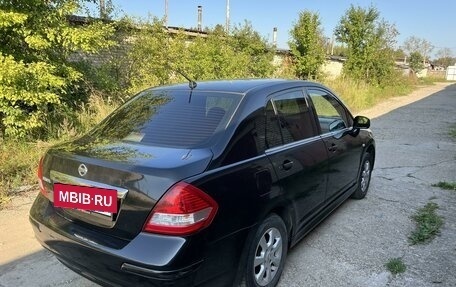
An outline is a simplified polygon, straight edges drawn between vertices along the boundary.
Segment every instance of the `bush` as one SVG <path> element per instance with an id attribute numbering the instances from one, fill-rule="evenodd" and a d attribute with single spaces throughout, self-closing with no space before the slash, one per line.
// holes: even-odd
<path id="1" fill-rule="evenodd" d="M 70 24 L 67 17 L 77 11 L 86 0 L 64 0 L 60 1 L 22 1 L 20 5 L 13 1 L 0 1 L 0 32 L 2 36 L 0 40 L 0 136 L 4 138 L 45 138 L 42 132 L 49 120 L 56 120 L 52 117 L 65 105 L 71 107 L 77 101 L 86 95 L 83 85 L 83 75 L 69 60 L 70 56 L 76 52 L 95 53 L 114 44 L 110 39 L 114 28 L 109 24 L 93 21 L 81 27 L 75 27 Z"/>

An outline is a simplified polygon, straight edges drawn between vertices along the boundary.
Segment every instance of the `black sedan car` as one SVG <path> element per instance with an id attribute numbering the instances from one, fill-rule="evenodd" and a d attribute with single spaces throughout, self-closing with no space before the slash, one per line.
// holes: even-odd
<path id="1" fill-rule="evenodd" d="M 140 93 L 115 111 L 84 137 L 50 148 L 40 161 L 38 173 L 41 189 L 30 211 L 30 219 L 37 239 L 64 264 L 79 274 L 104 286 L 232 286 L 244 281 L 247 286 L 275 286 L 280 278 L 288 250 L 348 197 L 363 199 L 368 189 L 375 158 L 375 145 L 367 117 L 353 117 L 346 107 L 328 88 L 314 82 L 266 79 L 204 82 L 151 88 Z"/>

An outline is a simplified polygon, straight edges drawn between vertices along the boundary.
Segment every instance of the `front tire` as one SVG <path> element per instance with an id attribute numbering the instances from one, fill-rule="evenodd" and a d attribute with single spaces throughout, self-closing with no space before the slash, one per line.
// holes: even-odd
<path id="1" fill-rule="evenodd" d="M 287 255 L 288 241 L 288 237 L 285 225 L 283 221 L 278 215 L 273 214 L 266 218 L 258 228 L 254 237 L 250 244 L 249 251 L 247 257 L 247 266 L 245 276 L 245 282 L 247 287 L 272 287 L 277 285 L 284 267 L 285 260 Z"/>
<path id="2" fill-rule="evenodd" d="M 357 199 L 362 199 L 366 196 L 370 183 L 371 179 L 371 175 L 373 167 L 373 157 L 371 153 L 366 152 L 363 158 L 363 159 L 358 177 L 358 185 L 354 193 L 353 192 L 352 198 Z"/>

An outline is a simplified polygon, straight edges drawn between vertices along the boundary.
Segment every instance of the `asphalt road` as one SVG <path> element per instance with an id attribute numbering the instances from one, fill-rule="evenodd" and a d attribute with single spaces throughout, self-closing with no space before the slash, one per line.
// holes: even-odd
<path id="1" fill-rule="evenodd" d="M 442 190 L 431 185 L 440 181 L 449 181 L 456 182 L 456 140 L 451 138 L 448 133 L 451 125 L 456 123 L 456 85 L 452 85 L 422 100 L 395 110 L 373 120 L 372 127 L 377 143 L 377 158 L 369 193 L 364 200 L 350 200 L 346 202 L 296 246 L 290 252 L 279 286 L 323 286 L 327 287 L 352 286 L 404 286 L 417 287 L 432 286 L 445 287 L 456 286 L 456 192 Z M 0 265 L 0 287 L 13 286 L 97 286 L 64 267 L 48 252 L 38 249 L 38 251 L 10 262 Z M 429 202 L 436 202 L 439 206 L 438 214 L 444 217 L 444 225 L 441 230 L 441 234 L 428 244 L 411 246 L 407 239 L 414 228 L 414 224 L 410 217 L 417 209 Z M 384 266 L 389 259 L 401 257 L 407 268 L 405 273 L 395 276 L 391 275 Z"/>

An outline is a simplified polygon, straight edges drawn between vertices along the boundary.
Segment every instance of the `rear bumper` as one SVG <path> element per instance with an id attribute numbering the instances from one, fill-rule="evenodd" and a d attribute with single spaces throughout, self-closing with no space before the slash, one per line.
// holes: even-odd
<path id="1" fill-rule="evenodd" d="M 44 197 L 39 195 L 30 211 L 30 220 L 37 240 L 47 249 L 54 253 L 60 261 L 74 271 L 91 280 L 105 286 L 230 286 L 234 280 L 248 230 L 239 231 L 215 242 L 207 243 L 200 238 L 186 238 L 145 233 L 140 233 L 132 240 L 121 244 L 103 236 L 97 236 L 91 230 L 67 220 L 53 211 L 53 208 Z"/>
<path id="2" fill-rule="evenodd" d="M 30 219 L 37 239 L 44 247 L 56 255 L 59 260 L 71 269 L 85 277 L 102 285 L 114 285 L 124 286 L 128 285 L 145 286 L 165 286 L 169 285 L 178 286 L 193 286 L 195 275 L 201 265 L 202 261 L 197 262 L 186 267 L 178 269 L 169 269 L 146 264 L 144 263 L 162 260 L 166 258 L 156 258 L 153 253 L 148 251 L 143 244 L 146 243 L 153 245 L 159 242 L 163 242 L 163 238 L 156 238 L 158 235 L 141 234 L 130 243 L 122 249 L 118 250 L 108 248 L 100 246 L 93 246 L 94 242 L 90 243 L 85 239 L 79 238 L 73 239 L 63 235 L 55 231 L 31 217 Z M 135 250 L 139 245 L 144 246 L 139 250 Z"/>

